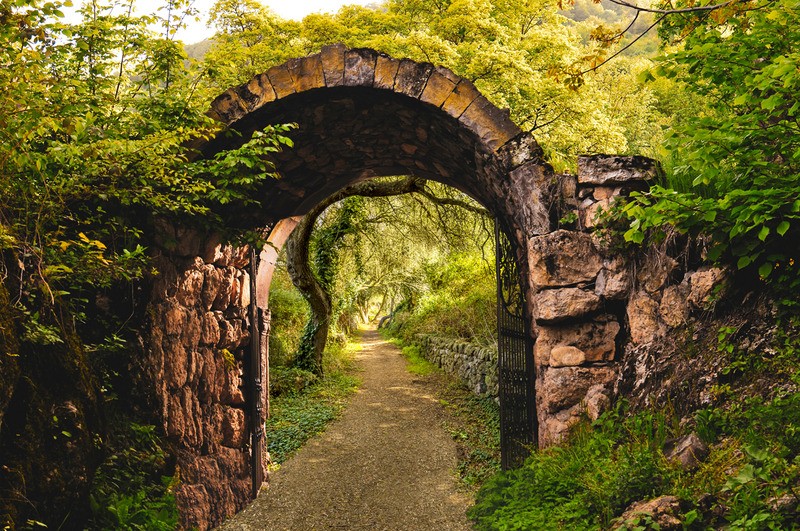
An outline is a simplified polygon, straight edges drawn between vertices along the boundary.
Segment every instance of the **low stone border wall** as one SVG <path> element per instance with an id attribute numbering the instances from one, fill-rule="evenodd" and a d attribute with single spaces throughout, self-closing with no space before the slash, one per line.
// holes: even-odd
<path id="1" fill-rule="evenodd" d="M 416 341 L 422 351 L 424 357 L 448 373 L 460 379 L 477 395 L 497 398 L 498 392 L 497 348 L 479 346 L 461 340 L 444 338 L 428 335 L 416 335 Z"/>

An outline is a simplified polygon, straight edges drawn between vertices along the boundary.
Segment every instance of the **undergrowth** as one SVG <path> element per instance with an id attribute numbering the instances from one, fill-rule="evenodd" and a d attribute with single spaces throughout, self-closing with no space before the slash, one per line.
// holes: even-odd
<path id="1" fill-rule="evenodd" d="M 782 323 L 783 332 L 777 335 L 773 351 L 751 354 L 744 364 L 745 355 L 730 346 L 731 330 L 721 329 L 719 348 L 729 361 L 729 374 L 736 377 L 728 386 L 723 402 L 695 412 L 692 420 L 681 422 L 670 408 L 631 413 L 623 402 L 591 424 L 587 419 L 577 425 L 562 445 L 534 452 L 522 468 L 498 474 L 489 480 L 479 492 L 476 505 L 468 512 L 479 530 L 500 529 L 607 529 L 619 524 L 621 529 L 660 529 L 652 518 L 641 517 L 622 523 L 618 519 L 632 503 L 665 495 L 676 496 L 680 502 L 680 529 L 768 530 L 800 529 L 800 391 L 800 340 L 796 322 Z M 669 461 L 662 452 L 667 440 L 693 432 L 709 445 L 709 456 L 695 468 L 686 470 Z M 783 376 L 781 385 L 749 385 L 766 370 Z M 745 396 L 743 390 L 746 385 L 760 389 L 761 394 Z"/>
<path id="2" fill-rule="evenodd" d="M 458 461 L 457 470 L 463 486 L 471 491 L 477 491 L 487 479 L 499 472 L 500 463 L 499 407 L 493 398 L 476 396 L 460 382 L 446 375 L 447 382 L 438 388 L 437 397 L 439 402 L 449 413 L 449 417 L 444 423 L 445 428 L 457 443 L 458 451 Z"/>
<path id="3" fill-rule="evenodd" d="M 109 445 L 113 450 L 95 473 L 90 495 L 90 504 L 92 515 L 89 528 L 101 530 L 172 530 L 178 526 L 178 514 L 174 493 L 179 478 L 161 475 L 168 468 L 167 456 L 163 448 L 164 444 L 157 435 L 155 426 L 128 422 L 119 426 L 112 435 Z"/>
<path id="4" fill-rule="evenodd" d="M 359 341 L 342 345 L 331 345 L 325 352 L 325 376 L 320 379 L 311 379 L 298 386 L 285 385 L 280 395 L 270 400 L 270 416 L 265 425 L 268 448 L 273 465 L 279 465 L 284 462 L 309 439 L 324 430 L 328 423 L 338 417 L 344 409 L 348 398 L 357 388 L 360 382 L 354 372 L 354 356 L 361 346 Z M 294 375 L 301 380 L 303 375 Z"/>

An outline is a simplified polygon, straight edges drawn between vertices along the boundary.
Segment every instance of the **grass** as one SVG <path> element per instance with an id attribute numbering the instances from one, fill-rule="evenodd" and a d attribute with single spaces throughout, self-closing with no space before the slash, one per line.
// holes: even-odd
<path id="1" fill-rule="evenodd" d="M 420 347 L 416 345 L 408 345 L 401 348 L 402 355 L 408 361 L 407 369 L 410 373 L 421 376 L 430 375 L 439 369 L 436 366 L 423 357 Z"/>
<path id="2" fill-rule="evenodd" d="M 268 447 L 273 466 L 278 466 L 285 461 L 310 438 L 322 432 L 332 420 L 336 419 L 342 412 L 349 398 L 356 390 L 361 383 L 355 373 L 354 362 L 355 355 L 361 348 L 361 342 L 357 339 L 342 346 L 332 345 L 326 350 L 324 360 L 324 377 L 303 389 L 293 392 L 285 393 L 271 400 L 270 407 L 270 416 L 265 425 Z"/>

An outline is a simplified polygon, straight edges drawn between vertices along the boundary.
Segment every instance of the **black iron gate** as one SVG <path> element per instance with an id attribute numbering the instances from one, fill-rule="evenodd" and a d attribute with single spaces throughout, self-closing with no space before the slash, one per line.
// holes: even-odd
<path id="1" fill-rule="evenodd" d="M 252 497 L 256 497 L 264 480 L 264 416 L 263 400 L 264 401 L 263 388 L 264 376 L 262 353 L 262 344 L 268 340 L 269 322 L 269 314 L 257 306 L 257 287 L 256 283 L 258 267 L 258 255 L 254 249 L 251 251 L 250 272 L 250 288 L 251 298 L 249 310 L 250 328 L 250 366 L 247 372 L 248 380 L 246 385 L 249 390 L 250 405 L 251 465 Z"/>
<path id="2" fill-rule="evenodd" d="M 532 338 L 529 321 L 525 315 L 525 295 L 518 266 L 516 247 L 497 221 L 495 225 L 497 288 L 498 364 L 500 413 L 501 460 L 503 470 L 521 466 L 536 441 L 537 425 L 535 402 L 535 380 Z"/>

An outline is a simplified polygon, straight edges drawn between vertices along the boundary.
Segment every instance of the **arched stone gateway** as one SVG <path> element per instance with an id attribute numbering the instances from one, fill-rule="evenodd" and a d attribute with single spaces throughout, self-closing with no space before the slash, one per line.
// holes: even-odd
<path id="1" fill-rule="evenodd" d="M 327 46 L 321 53 L 289 61 L 221 94 L 212 104 L 211 114 L 241 135 L 222 134 L 199 149 L 204 157 L 234 147 L 268 124 L 297 123 L 299 128 L 291 134 L 296 146 L 276 156 L 281 179 L 263 183 L 253 194 L 260 208 L 234 206 L 221 213 L 233 226 L 272 229 L 271 240 L 280 247 L 293 226 L 291 220 L 346 185 L 374 177 L 412 174 L 451 185 L 475 198 L 494 214 L 507 233 L 522 283 L 528 346 L 536 335 L 536 358 L 529 352 L 528 394 L 533 398 L 533 363 L 538 368 L 536 406 L 541 427 L 535 432 L 533 400 L 527 409 L 528 440 L 549 444 L 557 440 L 571 423 L 587 410 L 594 416 L 608 401 L 616 370 L 613 365 L 630 279 L 625 263 L 608 255 L 593 235 L 584 231 L 555 230 L 564 213 L 578 212 L 580 227 L 591 227 L 597 209 L 655 175 L 655 165 L 641 158 L 599 157 L 581 159 L 579 176 L 555 176 L 536 142 L 478 92 L 472 83 L 432 64 L 393 59 L 374 50 Z M 149 389 L 175 453 L 181 482 L 176 493 L 184 527 L 207 528 L 240 509 L 251 499 L 251 450 L 248 426 L 259 413 L 248 409 L 258 390 L 243 379 L 258 352 L 250 354 L 251 335 L 264 336 L 267 322 L 247 312 L 252 298 L 264 309 L 275 250 L 262 251 L 258 273 L 250 269 L 250 251 L 221 245 L 217 236 L 164 224 L 160 225 L 159 276 L 152 292 L 141 382 Z"/>

